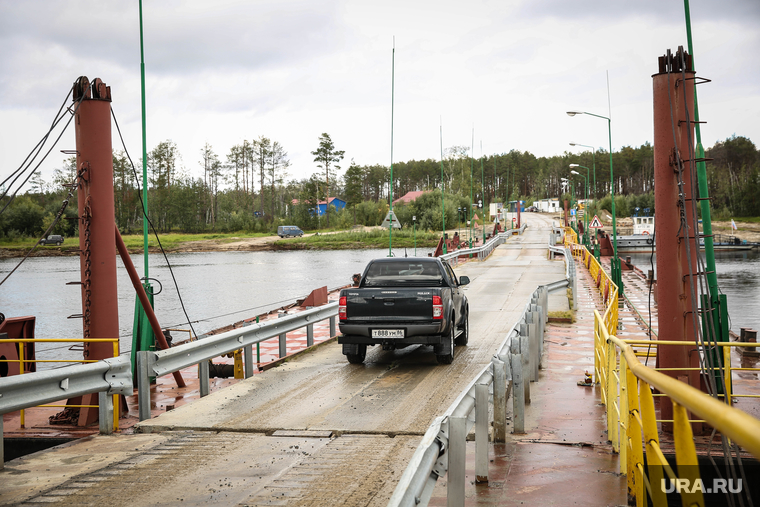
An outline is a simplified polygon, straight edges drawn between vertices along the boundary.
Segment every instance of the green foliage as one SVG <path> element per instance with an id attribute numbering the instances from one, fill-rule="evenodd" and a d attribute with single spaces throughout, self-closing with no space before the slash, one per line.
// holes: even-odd
<path id="1" fill-rule="evenodd" d="M 11 236 L 10 231 L 14 231 L 12 235 L 35 236 L 39 236 L 43 231 L 43 222 L 45 215 L 45 211 L 43 207 L 36 203 L 34 199 L 28 195 L 24 195 L 16 198 L 10 207 L 6 210 L 3 225 L 6 230 L 6 235 Z"/>
<path id="2" fill-rule="evenodd" d="M 379 226 L 388 211 L 390 167 L 378 164 L 361 166 L 352 162 L 340 181 L 333 174 L 344 152 L 336 150 L 328 135 L 324 133 L 314 154 L 321 171 L 306 180 L 285 182 L 283 178 L 288 164 L 283 147 L 265 137 L 233 147 L 223 163 L 209 144 L 202 148 L 198 162 L 203 171 L 203 177 L 189 177 L 185 171 L 176 145 L 168 139 L 150 151 L 147 163 L 149 176 L 148 203 L 151 220 L 161 232 L 178 231 L 191 233 L 220 232 L 275 232 L 277 225 L 297 225 L 307 231 L 327 228 L 327 217 L 317 217 L 313 212 L 317 202 L 327 197 L 327 179 L 330 175 L 330 194 L 348 201 L 346 210 L 330 209 L 330 229 L 348 229 L 354 225 Z M 410 228 L 415 215 L 418 230 L 441 231 L 444 219 L 441 208 L 441 188 L 444 192 L 445 223 L 448 230 L 463 224 L 472 212 L 469 199 L 482 200 L 487 213 L 489 203 L 522 199 L 530 206 L 535 200 L 562 195 L 561 179 L 569 177 L 571 163 L 589 167 L 589 192 L 600 199 L 587 211 L 597 215 L 602 208 L 611 211 L 610 189 L 614 187 L 617 217 L 631 216 L 636 207 L 654 212 L 654 180 L 653 147 L 648 142 L 639 147 L 624 147 L 613 154 L 614 182 L 610 182 L 610 154 L 604 149 L 568 152 L 548 158 L 517 150 L 482 158 L 470 159 L 470 147 L 452 147 L 445 151 L 442 172 L 441 161 L 429 159 L 394 163 L 393 194 L 396 199 L 411 191 L 428 190 L 413 202 L 393 206 L 404 228 Z M 706 157 L 714 159 L 706 164 L 712 216 L 716 219 L 760 216 L 760 151 L 747 137 L 733 136 L 707 150 Z M 0 217 L 0 238 L 39 236 L 52 222 L 69 190 L 61 185 L 76 181 L 76 160 L 71 156 L 55 171 L 50 185 L 36 179 L 34 188 L 19 196 Z M 113 153 L 115 220 L 121 233 L 142 232 L 142 207 L 132 165 L 123 152 Z M 60 220 L 52 233 L 73 237 L 77 235 L 77 220 Z M 70 219 L 77 216 L 77 199 L 75 195 L 65 213 Z"/>
<path id="3" fill-rule="evenodd" d="M 276 241 L 276 248 L 285 249 L 351 249 L 374 248 L 388 248 L 389 234 L 387 229 L 376 229 L 369 231 L 356 231 L 321 234 L 307 237 Z M 437 246 L 441 233 L 419 231 L 415 232 L 411 229 L 406 230 L 393 230 L 393 247 L 414 249 L 415 243 L 418 248 L 429 248 Z"/>

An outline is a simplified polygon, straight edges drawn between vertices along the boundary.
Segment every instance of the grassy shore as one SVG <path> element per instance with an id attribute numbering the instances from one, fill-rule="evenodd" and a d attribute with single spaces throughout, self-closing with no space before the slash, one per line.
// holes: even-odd
<path id="1" fill-rule="evenodd" d="M 235 242 L 241 239 L 271 236 L 271 234 L 261 233 L 218 233 L 196 234 L 174 233 L 163 233 L 159 235 L 161 244 L 165 250 L 170 251 L 182 250 L 185 244 L 192 242 L 213 241 L 217 243 Z M 0 241 L 0 249 L 18 252 L 26 252 L 36 244 L 37 238 L 21 238 L 11 239 L 5 238 Z M 79 247 L 79 236 L 65 238 L 61 247 L 47 246 L 39 246 L 35 254 L 47 252 L 51 255 L 76 251 Z M 143 235 L 131 234 L 122 237 L 129 251 L 143 251 Z M 149 251 L 158 247 L 158 242 L 152 233 L 148 238 Z"/>
<path id="2" fill-rule="evenodd" d="M 323 250 L 363 249 L 378 248 L 388 248 L 389 235 L 387 230 L 373 230 L 371 231 L 341 232 L 325 234 L 316 234 L 311 236 L 274 242 L 275 249 L 286 250 L 316 249 Z M 415 234 L 410 230 L 394 230 L 392 237 L 393 247 L 404 248 L 415 248 Z M 441 233 L 423 232 L 417 231 L 416 236 L 416 246 L 421 248 L 428 247 L 432 248 L 437 246 Z"/>

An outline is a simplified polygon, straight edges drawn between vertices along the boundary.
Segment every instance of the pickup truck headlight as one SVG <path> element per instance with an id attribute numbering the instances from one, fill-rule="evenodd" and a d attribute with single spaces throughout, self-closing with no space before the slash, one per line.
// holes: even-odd
<path id="1" fill-rule="evenodd" d="M 343 296 L 339 298 L 339 320 L 344 321 L 342 320 L 346 320 L 346 313 L 347 297 Z"/>
<path id="2" fill-rule="evenodd" d="M 443 307 L 442 300 L 440 296 L 433 296 L 433 319 L 439 320 L 443 318 Z"/>

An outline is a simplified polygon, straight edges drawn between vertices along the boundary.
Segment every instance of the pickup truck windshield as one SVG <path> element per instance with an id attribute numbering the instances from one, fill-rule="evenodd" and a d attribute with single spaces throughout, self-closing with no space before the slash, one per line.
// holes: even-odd
<path id="1" fill-rule="evenodd" d="M 392 262 L 378 262 L 371 264 L 364 279 L 363 284 L 366 287 L 399 286 L 440 286 L 444 285 L 443 275 L 437 263 L 431 262 L 421 262 L 418 260 L 401 260 Z"/>

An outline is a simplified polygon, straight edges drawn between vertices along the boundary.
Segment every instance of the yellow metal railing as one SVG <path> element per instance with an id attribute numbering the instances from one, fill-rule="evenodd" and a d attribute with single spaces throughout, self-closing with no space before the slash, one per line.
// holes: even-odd
<path id="1" fill-rule="evenodd" d="M 667 506 L 667 499 L 661 485 L 665 474 L 674 482 L 678 479 L 660 448 L 657 423 L 665 421 L 656 419 L 653 393 L 650 386 L 671 399 L 673 412 L 673 429 L 676 459 L 682 479 L 693 485 L 699 477 L 698 460 L 687 410 L 737 443 L 756 457 L 760 459 L 760 420 L 731 406 L 731 399 L 738 396 L 757 397 L 756 395 L 737 395 L 732 392 L 731 374 L 734 370 L 760 371 L 760 368 L 732 368 L 730 346 L 758 346 L 753 343 L 711 342 L 707 345 L 722 347 L 726 391 L 724 403 L 689 385 L 642 364 L 637 356 L 643 355 L 651 357 L 649 349 L 662 345 L 681 345 L 694 347 L 693 343 L 659 340 L 621 340 L 617 338 L 618 310 L 618 296 L 617 287 L 588 250 L 577 244 L 577 236 L 566 228 L 565 240 L 574 257 L 586 266 L 603 298 L 605 305 L 604 315 L 594 310 L 595 362 L 595 382 L 600 385 L 601 402 L 606 406 L 608 438 L 616 452 L 620 453 L 620 470 L 627 475 L 628 493 L 636 499 L 636 506 L 647 505 L 645 488 L 656 506 Z M 679 489 L 684 505 L 705 506 L 702 491 L 696 488 Z M 648 347 L 646 352 L 634 350 L 633 345 Z M 644 469 L 644 455 L 646 451 L 647 472 Z"/>
<path id="2" fill-rule="evenodd" d="M 726 403 L 652 368 L 641 364 L 630 342 L 636 345 L 644 344 L 647 340 L 622 340 L 607 332 L 599 312 L 595 311 L 596 326 L 605 349 L 601 378 L 615 381 L 602 385 L 603 401 L 607 406 L 608 437 L 615 450 L 619 450 L 621 472 L 627 474 L 629 493 L 636 498 L 637 505 L 645 505 L 644 487 L 649 492 L 655 506 L 668 505 L 661 487 L 651 487 L 651 484 L 659 485 L 664 470 L 674 482 L 676 477 L 659 447 L 657 423 L 666 421 L 656 419 L 653 396 L 650 386 L 671 399 L 673 407 L 673 426 L 676 460 L 680 470 L 688 470 L 679 476 L 692 484 L 699 478 L 697 466 L 681 468 L 681 465 L 698 465 L 691 425 L 686 412 L 691 411 L 701 421 L 710 425 L 754 455 L 760 458 L 760 420 L 730 406 L 730 399 L 735 395 L 731 392 L 730 367 L 726 368 Z M 692 492 L 680 490 L 685 505 L 705 505 L 701 491 L 692 488 Z M 707 345 L 723 347 L 725 364 L 730 366 L 730 346 L 753 346 L 757 344 L 712 342 Z M 644 473 L 642 448 L 646 450 L 649 477 Z M 695 345 L 676 341 L 659 341 L 661 345 Z"/>
<path id="3" fill-rule="evenodd" d="M 25 343 L 112 343 L 113 347 L 113 358 L 119 355 L 119 338 L 108 338 L 52 339 L 24 338 L 17 338 L 15 339 L 1 339 L 0 343 L 13 343 L 18 344 L 19 354 L 19 359 L 8 359 L 0 360 L 0 362 L 19 364 L 19 374 L 25 374 L 25 366 L 29 363 L 89 363 L 96 362 L 99 360 L 64 360 L 60 359 L 52 360 L 29 360 L 25 359 Z M 113 411 L 114 409 L 113 426 L 114 430 L 119 430 L 119 410 L 118 395 L 113 395 Z M 99 405 L 51 405 L 47 404 L 36 407 L 57 408 L 97 408 Z M 25 408 L 20 411 L 20 427 L 25 428 Z"/>

